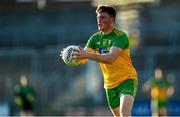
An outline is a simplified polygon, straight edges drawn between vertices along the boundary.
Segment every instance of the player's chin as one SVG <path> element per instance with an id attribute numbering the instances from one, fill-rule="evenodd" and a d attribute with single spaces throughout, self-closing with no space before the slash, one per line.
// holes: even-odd
<path id="1" fill-rule="evenodd" d="M 103 28 L 99 26 L 98 25 L 98 30 L 101 31 L 103 31 Z"/>
<path id="2" fill-rule="evenodd" d="M 105 31 L 105 28 L 101 27 L 99 27 L 98 30 L 101 31 Z"/>

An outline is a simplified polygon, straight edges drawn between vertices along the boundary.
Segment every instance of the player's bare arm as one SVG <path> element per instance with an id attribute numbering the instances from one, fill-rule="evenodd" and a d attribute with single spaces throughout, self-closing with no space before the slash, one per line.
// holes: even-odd
<path id="1" fill-rule="evenodd" d="M 101 54 L 92 53 L 88 51 L 88 48 L 83 49 L 81 48 L 80 47 L 80 51 L 76 53 L 75 54 L 74 58 L 77 59 L 88 59 L 93 60 L 97 62 L 109 64 L 112 64 L 119 56 L 122 51 L 123 50 L 117 47 L 111 47 L 110 52 L 107 54 L 99 55 Z"/>

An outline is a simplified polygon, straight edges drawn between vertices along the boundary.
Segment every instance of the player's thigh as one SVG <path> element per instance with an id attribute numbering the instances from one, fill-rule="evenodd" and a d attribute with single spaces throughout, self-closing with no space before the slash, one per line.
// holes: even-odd
<path id="1" fill-rule="evenodd" d="M 120 114 L 127 114 L 127 115 L 131 114 L 131 110 L 133 105 L 134 99 L 135 96 L 137 91 L 138 79 L 130 79 L 126 81 L 123 83 L 123 86 L 120 93 Z"/>
<path id="2" fill-rule="evenodd" d="M 120 102 L 119 95 L 120 94 L 118 94 L 116 89 L 108 89 L 107 88 L 106 93 L 108 104 L 111 110 L 116 109 L 118 107 L 119 107 Z"/>
<path id="3" fill-rule="evenodd" d="M 131 114 L 132 107 L 134 102 L 134 97 L 130 95 L 122 95 L 120 98 L 120 115 L 130 116 Z"/>
<path id="4" fill-rule="evenodd" d="M 116 88 L 114 89 L 107 89 L 106 92 L 108 104 L 112 112 L 115 117 L 120 116 L 119 111 L 119 107 L 120 101 L 119 94 L 118 94 L 116 89 L 118 89 Z"/>
<path id="5" fill-rule="evenodd" d="M 154 99 L 152 99 L 151 102 L 151 106 L 152 116 L 158 116 L 158 100 Z"/>

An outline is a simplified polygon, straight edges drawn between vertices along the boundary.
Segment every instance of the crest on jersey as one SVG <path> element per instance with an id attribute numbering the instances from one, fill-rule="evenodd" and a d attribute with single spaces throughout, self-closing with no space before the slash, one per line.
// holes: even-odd
<path id="1" fill-rule="evenodd" d="M 108 39 L 103 39 L 103 46 L 107 46 L 106 45 L 108 41 Z"/>

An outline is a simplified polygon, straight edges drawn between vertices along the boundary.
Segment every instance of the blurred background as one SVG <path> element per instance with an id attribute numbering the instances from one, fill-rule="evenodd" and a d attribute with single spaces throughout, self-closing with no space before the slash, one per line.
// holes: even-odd
<path id="1" fill-rule="evenodd" d="M 103 86 L 103 78 L 101 72 L 97 63 L 90 61 L 87 64 L 76 67 L 67 67 L 60 58 L 60 50 L 69 45 L 79 45 L 84 46 L 91 35 L 97 31 L 96 16 L 95 10 L 98 4 L 106 4 L 114 6 L 117 12 L 116 26 L 127 33 L 129 37 L 131 48 L 131 57 L 134 65 L 137 70 L 139 77 L 139 84 L 138 91 L 132 113 L 135 115 L 151 115 L 150 104 L 150 94 L 142 92 L 142 86 L 148 79 L 154 75 L 154 68 L 159 67 L 163 68 L 164 78 L 169 76 L 175 88 L 175 92 L 170 98 L 168 102 L 168 111 L 169 115 L 180 115 L 180 86 L 178 85 L 180 81 L 180 28 L 180 0 L 93 0 L 0 0 L 0 115 L 19 115 L 19 109 L 15 103 L 14 98 L 14 88 L 19 82 L 21 76 L 24 75 L 29 79 L 29 84 L 33 89 L 35 93 L 34 110 L 34 115 L 100 115 L 104 116 L 112 115 L 107 104 L 105 92 Z"/>

